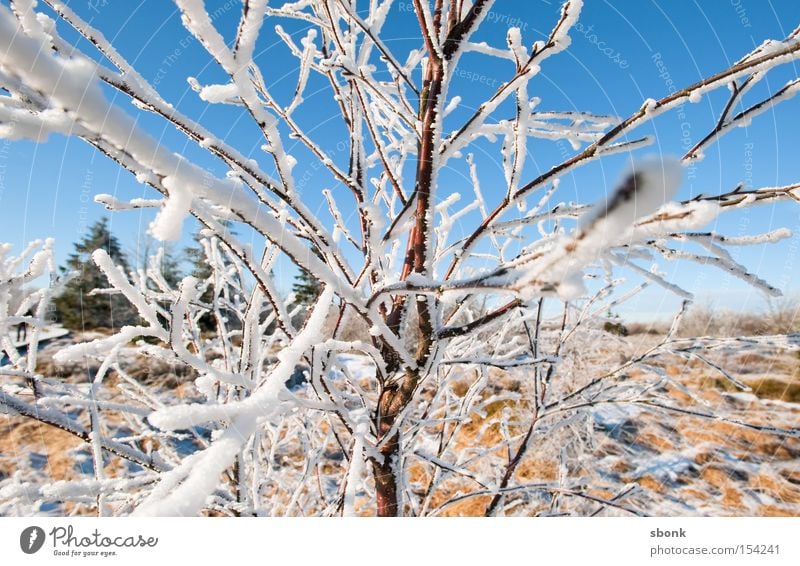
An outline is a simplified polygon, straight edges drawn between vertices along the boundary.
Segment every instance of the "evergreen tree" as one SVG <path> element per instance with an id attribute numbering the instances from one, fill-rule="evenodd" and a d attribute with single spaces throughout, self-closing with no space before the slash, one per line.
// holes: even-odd
<path id="1" fill-rule="evenodd" d="M 85 330 L 97 328 L 118 328 L 125 325 L 136 323 L 137 317 L 135 310 L 125 297 L 119 294 L 105 294 L 91 295 L 91 290 L 108 288 L 109 284 L 107 278 L 91 259 L 91 254 L 98 249 L 104 249 L 115 263 L 127 272 L 129 267 L 119 242 L 109 229 L 108 219 L 104 217 L 92 225 L 83 239 L 75 244 L 75 252 L 68 257 L 65 267 L 60 268 L 63 273 L 75 271 L 79 274 L 67 284 L 63 291 L 54 301 L 57 317 L 63 326 L 72 330 Z"/>
<path id="2" fill-rule="evenodd" d="M 167 243 L 159 242 L 149 236 L 145 236 L 137 261 L 138 268 L 144 272 L 148 272 L 157 258 L 158 254 L 161 254 L 158 273 L 170 289 L 177 289 L 182 277 L 181 262 L 180 258 L 174 254 L 172 246 Z M 161 287 L 153 280 L 148 277 L 147 286 L 152 291 L 162 291 Z M 171 301 L 159 301 L 158 304 L 168 313 L 171 308 Z M 166 325 L 168 323 L 159 312 L 156 317 Z"/>
<path id="3" fill-rule="evenodd" d="M 212 276 L 213 272 L 211 263 L 201 242 L 202 237 L 199 230 L 193 237 L 197 245 L 185 248 L 185 254 L 191 264 L 191 275 L 201 281 L 206 281 Z M 199 326 L 202 331 L 212 331 L 217 327 L 212 313 L 209 312 L 202 315 L 198 321 Z M 200 297 L 201 302 L 209 304 L 214 300 L 214 291 L 213 286 L 209 285 Z"/>
<path id="4" fill-rule="evenodd" d="M 180 257 L 173 252 L 173 247 L 167 243 L 158 242 L 151 237 L 147 237 L 137 263 L 140 269 L 146 270 L 150 267 L 152 259 L 160 250 L 162 254 L 160 266 L 160 274 L 168 285 L 172 288 L 176 288 L 183 277 Z"/>
<path id="5" fill-rule="evenodd" d="M 166 282 L 173 288 L 177 288 L 179 283 L 182 279 L 182 271 L 180 267 L 180 261 L 179 256 L 176 256 L 169 247 L 165 247 L 161 263 L 161 274 Z"/>
<path id="6" fill-rule="evenodd" d="M 201 242 L 202 237 L 198 231 L 193 237 L 197 245 L 185 249 L 186 256 L 191 264 L 191 275 L 195 277 L 200 281 L 204 281 L 211 277 L 213 270 L 209 259 L 206 255 L 206 252 Z M 206 294 L 210 297 L 211 291 L 207 290 Z"/>
<path id="7" fill-rule="evenodd" d="M 320 282 L 304 269 L 300 268 L 293 284 L 292 290 L 295 294 L 295 299 L 296 303 L 308 306 L 314 304 L 321 291 L 321 286 Z M 322 257 L 314 247 L 311 251 L 318 257 Z"/>
<path id="8" fill-rule="evenodd" d="M 213 278 L 214 272 L 213 262 L 207 255 L 206 248 L 202 241 L 208 237 L 203 235 L 202 228 L 193 235 L 196 245 L 185 248 L 185 254 L 191 265 L 191 275 L 203 282 Z M 235 274 L 220 281 L 222 288 L 215 288 L 212 281 L 198 299 L 204 303 L 212 305 L 223 295 L 229 298 L 233 294 L 239 293 L 239 289 L 243 289 L 247 286 L 241 281 L 232 284 L 236 289 L 225 288 L 228 284 L 225 279 L 237 279 Z M 209 311 L 201 316 L 198 321 L 199 326 L 202 331 L 217 331 L 217 322 L 213 312 Z M 238 314 L 225 307 L 220 307 L 220 314 L 227 319 L 229 328 L 235 327 Z M 231 234 L 236 234 L 230 221 L 224 220 L 220 222 Z M 229 264 L 222 249 L 218 249 L 223 267 L 225 270 Z M 219 245 L 216 238 L 211 238 L 206 241 L 214 245 Z"/>

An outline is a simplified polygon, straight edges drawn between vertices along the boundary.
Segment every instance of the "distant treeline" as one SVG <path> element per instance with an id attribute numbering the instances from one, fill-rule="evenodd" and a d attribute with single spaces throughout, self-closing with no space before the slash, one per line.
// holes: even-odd
<path id="1" fill-rule="evenodd" d="M 90 255 L 97 249 L 104 249 L 116 265 L 123 269 L 125 273 L 130 273 L 132 266 L 118 239 L 111 231 L 108 220 L 104 217 L 90 226 L 85 236 L 74 244 L 74 250 L 60 268 L 61 274 L 76 273 L 54 301 L 53 320 L 71 330 L 80 331 L 99 329 L 112 329 L 139 323 L 139 317 L 134 307 L 119 293 L 96 292 L 110 287 L 107 278 L 92 260 Z M 203 247 L 199 243 L 200 235 L 195 235 L 195 246 L 186 247 L 179 255 L 166 248 L 161 251 L 160 269 L 162 278 L 174 288 L 185 275 L 192 275 L 203 281 L 212 276 L 212 269 Z M 310 305 L 319 293 L 320 287 L 317 281 L 301 270 L 296 277 L 293 289 L 298 303 Z M 210 316 L 200 320 L 201 328 L 210 330 L 215 323 Z M 207 301 L 214 300 L 210 288 L 203 298 Z M 155 250 L 145 250 L 144 262 Z"/>

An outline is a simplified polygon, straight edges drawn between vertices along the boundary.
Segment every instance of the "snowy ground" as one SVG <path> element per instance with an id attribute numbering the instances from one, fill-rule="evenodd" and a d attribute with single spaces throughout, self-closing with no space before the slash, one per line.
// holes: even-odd
<path id="1" fill-rule="evenodd" d="M 626 506 L 651 515 L 740 515 L 745 516 L 800 515 L 800 439 L 761 432 L 721 421 L 715 422 L 688 415 L 666 420 L 663 414 L 639 406 L 604 404 L 587 409 L 576 422 L 584 437 L 579 444 L 585 469 L 574 469 L 569 473 L 584 477 L 589 493 L 608 500 L 619 496 Z M 65 432 L 21 417 L 4 415 L 0 419 L 0 515 L 54 515 L 90 513 L 96 499 L 91 495 L 95 478 L 90 445 Z M 800 421 L 800 375 L 796 353 L 764 352 L 718 362 L 737 368 L 733 376 L 753 388 L 750 392 L 737 391 L 704 365 L 665 357 L 662 369 L 677 383 L 688 388 L 702 404 L 719 405 L 750 423 L 795 429 Z M 501 441 L 498 429 L 487 420 L 500 410 L 507 412 L 513 436 L 515 423 L 528 417 L 519 396 L 498 395 L 470 414 L 457 442 L 466 455 L 474 446 L 489 448 Z M 516 481 L 558 486 L 562 445 L 541 438 L 519 466 Z M 162 392 L 175 399 L 190 400 L 198 396 L 190 376 L 175 374 L 168 366 L 139 367 L 140 377 L 162 384 Z M 104 470 L 105 481 L 147 482 L 147 476 L 138 465 L 114 460 Z M 367 386 L 375 368 L 364 355 L 341 354 L 339 360 L 351 377 Z M 511 372 L 493 372 L 495 393 L 524 391 L 528 377 L 523 369 Z M 177 440 L 178 451 L 185 455 L 197 450 L 210 435 L 209 430 L 197 429 Z M 474 498 L 448 507 L 441 515 L 482 514 L 486 499 Z M 304 453 L 298 443 L 290 441 L 273 457 L 287 467 L 298 465 Z M 452 478 L 438 485 L 432 501 L 442 501 L 469 487 L 469 482 Z M 522 514 L 550 514 L 551 499 L 521 499 L 517 511 Z M 60 368 L 61 378 L 77 383 L 84 382 L 93 368 Z M 121 439 L 131 433 L 123 419 L 109 421 L 107 434 Z M 420 466 L 409 466 L 409 485 L 414 489 L 424 485 L 425 473 Z M 43 348 L 42 364 L 52 369 L 49 353 L 63 345 L 64 337 Z M 662 393 L 689 407 L 687 394 L 672 386 Z M 292 389 L 301 393 L 303 368 L 298 366 Z M 602 508 L 588 503 L 574 511 L 583 514 L 593 514 Z M 343 460 L 341 454 L 326 453 L 331 468 Z M 357 508 L 368 511 L 370 504 L 362 490 Z M 605 508 L 602 515 L 627 514 L 626 510 Z M 324 486 L 333 494 L 337 488 L 330 476 Z M 41 487 L 21 487 L 23 479 Z M 627 348 L 644 348 L 633 339 Z M 630 371 L 630 378 L 636 379 L 636 370 Z M 613 348 L 625 349 L 621 341 Z M 341 376 L 334 372 L 332 382 Z"/>
<path id="2" fill-rule="evenodd" d="M 69 335 L 69 331 L 59 326 L 47 326 L 41 330 L 37 337 L 40 347 L 46 346 L 48 342 Z M 11 345 L 23 354 L 25 349 L 29 346 L 33 338 L 33 331 L 28 331 L 26 335 L 21 335 L 19 340 L 15 340 L 16 336 L 12 333 Z M 0 355 L 0 366 L 4 365 L 8 363 L 8 358 L 3 351 Z"/>

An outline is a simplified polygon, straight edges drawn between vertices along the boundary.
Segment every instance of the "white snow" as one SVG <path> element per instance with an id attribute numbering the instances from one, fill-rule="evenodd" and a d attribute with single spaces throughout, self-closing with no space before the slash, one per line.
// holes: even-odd
<path id="1" fill-rule="evenodd" d="M 539 286 L 546 282 L 552 283 L 559 295 L 566 299 L 578 296 L 584 291 L 580 275 L 585 267 L 595 261 L 613 245 L 631 240 L 630 230 L 637 220 L 655 211 L 676 193 L 682 178 L 682 166 L 677 159 L 650 157 L 637 162 L 623 177 L 616 189 L 600 204 L 582 218 L 574 235 L 564 235 L 549 253 L 529 267 L 525 265 L 524 257 L 518 262 L 521 267 L 513 288 L 527 297 L 541 293 Z"/>
<path id="2" fill-rule="evenodd" d="M 87 41 L 67 42 L 55 21 L 34 11 L 34 0 L 12 0 L 13 11 L 0 7 L 0 137 L 43 142 L 52 134 L 81 137 L 115 160 L 153 195 L 137 198 L 100 194 L 94 200 L 112 210 L 147 215 L 150 233 L 159 240 L 179 240 L 190 214 L 203 224 L 199 244 L 210 275 L 170 283 L 162 272 L 163 251 L 126 273 L 101 249 L 91 255 L 111 286 L 95 293 L 125 297 L 142 321 L 58 350 L 51 363 L 92 367 L 91 384 L 55 379 L 37 359 L 38 344 L 49 336 L 45 318 L 49 301 L 65 283 L 57 277 L 52 241 L 35 243 L 17 257 L 0 245 L 0 350 L 3 354 L 0 412 L 42 420 L 87 440 L 78 450 L 95 471 L 72 482 L 43 483 L 40 469 L 3 481 L 0 488 L 19 515 L 60 495 L 105 514 L 192 515 L 212 509 L 227 514 L 356 514 L 374 498 L 368 462 L 397 430 L 400 434 L 398 489 L 413 514 L 438 514 L 441 486 L 500 488 L 509 453 L 520 447 L 515 425 L 529 423 L 533 409 L 545 415 L 530 445 L 560 456 L 555 507 L 570 510 L 568 491 L 592 485 L 594 477 L 569 477 L 573 469 L 602 472 L 605 460 L 586 462 L 598 430 L 654 419 L 636 401 L 658 399 L 666 382 L 691 398 L 692 391 L 649 357 L 638 376 L 610 353 L 605 314 L 653 282 L 688 299 L 692 294 L 669 280 L 660 263 L 680 260 L 722 270 L 773 296 L 779 290 L 738 262 L 727 247 L 772 243 L 792 237 L 788 229 L 755 230 L 736 236 L 707 231 L 718 215 L 799 195 L 791 186 L 754 189 L 752 194 L 674 202 L 684 172 L 677 158 L 638 159 L 637 151 L 663 138 L 633 131 L 660 115 L 737 81 L 747 91 L 774 67 L 797 59 L 796 39 L 764 42 L 729 72 L 670 99 L 648 99 L 626 119 L 554 107 L 554 100 L 529 96 L 529 83 L 569 45 L 584 2 L 562 2 L 560 19 L 533 44 L 527 29 L 511 28 L 498 40 L 472 41 L 470 28 L 443 66 L 444 80 L 433 123 L 430 208 L 420 211 L 416 177 L 422 121 L 416 110 L 421 78 L 442 54 L 444 34 L 429 33 L 431 48 L 382 40 L 394 14 L 391 2 L 326 2 L 321 11 L 307 0 L 268 6 L 267 0 L 250 0 L 236 28 L 218 22 L 215 4 L 201 0 L 176 0 L 183 25 L 207 52 L 211 85 L 188 79 L 201 100 L 252 120 L 263 155 L 244 154 L 164 100 L 101 34 L 60 2 L 47 3 Z M 615 187 L 580 186 L 570 198 L 558 184 L 585 166 L 625 152 L 635 161 Z M 630 457 L 633 478 L 650 475 L 668 482 L 690 473 L 691 452 L 675 450 L 658 457 Z M 290 263 L 307 271 L 324 289 L 310 312 L 276 282 Z M 794 96 L 800 83 L 793 79 L 767 99 L 721 121 L 719 136 Z M 150 118 L 161 119 L 185 136 L 191 151 L 212 157 L 215 165 L 183 158 L 150 133 Z M 411 399 L 392 418 L 391 434 L 375 438 L 377 399 L 411 385 Z M 151 362 L 193 373 L 176 391 L 147 384 L 138 376 Z M 283 55 L 298 59 L 276 88 L 263 29 L 275 30 Z M 515 497 L 511 488 L 503 514 L 531 510 L 544 492 Z M 137 465 L 133 477 L 104 478 L 108 455 Z M 306 111 L 323 94 L 332 105 L 325 123 L 308 123 Z M 420 313 L 430 315 L 431 349 L 419 352 Z M 476 80 L 487 96 L 464 105 L 464 91 Z M 798 347 L 793 337 L 773 337 L 768 346 L 794 352 Z M 680 339 L 673 330 L 657 354 L 674 356 Z M 460 66 L 460 55 L 496 62 L 493 68 Z M 682 353 L 713 367 L 716 362 L 691 344 Z M 501 186 L 487 186 L 484 168 L 502 169 Z M 272 25 L 275 16 L 303 25 L 301 34 Z M 430 490 L 412 484 L 411 465 L 432 481 Z M 11 340 L 19 324 L 30 324 L 29 340 Z M 719 366 L 718 373 L 745 388 L 747 381 Z M 712 136 L 688 158 L 696 162 L 718 136 Z M 524 375 L 518 391 L 505 390 L 504 380 Z M 422 21 L 433 30 L 430 4 L 422 2 Z M 341 143 L 322 140 L 330 127 L 342 133 Z M 692 403 L 730 415 L 726 408 L 693 398 Z M 757 402 L 755 397 L 727 396 L 731 403 Z M 562 156 L 539 150 L 555 141 Z M 465 449 L 464 426 L 477 438 Z M 310 193 L 325 198 L 321 214 Z M 421 236 L 419 248 L 407 246 L 412 235 Z M 586 194 L 608 195 L 591 205 Z M 391 329 L 387 313 L 400 315 Z M 481 441 L 491 429 L 492 447 Z"/>
<path id="3" fill-rule="evenodd" d="M 238 88 L 234 82 L 222 85 L 209 85 L 201 87 L 199 94 L 200 98 L 205 101 L 211 103 L 223 103 L 231 100 L 235 100 L 238 96 Z"/>

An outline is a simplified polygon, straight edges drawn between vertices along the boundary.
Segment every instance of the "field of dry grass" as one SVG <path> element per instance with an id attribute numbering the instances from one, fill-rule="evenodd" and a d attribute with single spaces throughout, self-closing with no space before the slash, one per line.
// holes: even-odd
<path id="1" fill-rule="evenodd" d="M 591 431 L 583 445 L 585 468 L 570 469 L 571 474 L 587 477 L 585 494 L 608 500 L 624 492 L 637 508 L 651 515 L 800 516 L 800 437 L 781 436 L 720 420 L 716 421 L 685 414 L 665 420 L 663 413 L 613 405 L 591 409 L 586 418 Z M 653 363 L 671 379 L 660 391 L 679 407 L 700 406 L 723 407 L 726 413 L 746 423 L 796 430 L 800 424 L 800 358 L 795 351 L 749 351 L 732 354 L 708 352 L 705 362 L 691 357 L 663 356 Z M 91 451 L 84 441 L 59 429 L 17 416 L 1 415 L 0 420 L 0 481 L 34 474 L 52 481 L 93 478 Z M 509 449 L 504 439 L 523 435 L 530 410 L 524 394 L 515 399 L 506 399 L 484 404 L 482 412 L 472 412 L 453 438 L 455 449 L 466 454 L 477 447 L 500 459 L 507 458 Z M 655 334 L 645 332 L 622 337 L 610 334 L 602 346 L 586 350 L 571 371 L 599 373 L 652 348 L 661 339 Z M 547 438 L 537 439 L 514 473 L 513 484 L 552 484 L 560 479 L 559 443 Z M 408 486 L 420 496 L 429 490 L 432 509 L 475 488 L 469 480 L 454 474 L 430 487 L 431 468 L 418 462 L 408 466 Z M 193 394 L 192 375 L 183 374 L 175 368 L 143 361 L 135 377 L 171 391 L 176 398 L 190 398 Z M 52 344 L 41 353 L 40 370 L 80 384 L 93 371 L 92 367 L 60 367 L 52 362 L 52 353 L 60 344 Z M 530 377 L 523 371 L 509 372 L 491 369 L 492 386 L 486 394 L 524 391 Z M 483 515 L 492 496 L 480 495 L 451 503 L 438 514 L 448 516 Z M 54 503 L 40 507 L 39 512 L 57 514 L 93 514 L 93 504 Z M 526 500 L 525 514 L 549 514 L 554 505 L 552 500 Z M 302 446 L 292 442 L 281 456 L 284 466 L 296 466 L 302 458 Z M 103 472 L 106 478 L 124 477 L 130 469 L 112 457 Z M 575 510 L 582 514 L 617 514 L 617 510 L 588 504 Z M 750 391 L 742 391 L 707 362 L 723 367 Z M 467 379 L 451 383 L 454 396 L 465 395 L 469 386 Z M 638 380 L 642 370 L 632 366 L 620 379 Z M 369 515 L 371 504 L 363 493 L 356 508 Z M 502 411 L 507 417 L 509 430 L 502 433 L 497 416 Z M 333 473 L 342 459 L 330 458 L 328 472 Z M 11 511 L 0 498 L 0 510 Z"/>
<path id="2" fill-rule="evenodd" d="M 654 515 L 770 516 L 800 516 L 800 438 L 773 434 L 726 422 L 686 415 L 665 419 L 663 413 L 612 406 L 594 412 L 591 450 L 583 459 L 591 464 L 572 473 L 584 473 L 597 488 L 584 492 L 608 500 L 632 486 L 635 490 L 636 507 Z M 658 362 L 679 387 L 666 386 L 664 393 L 679 407 L 702 405 L 725 408 L 727 414 L 751 424 L 796 430 L 800 421 L 800 359 L 796 352 L 743 353 L 732 358 L 710 355 L 714 362 L 730 370 L 729 374 L 751 388 L 749 392 L 740 391 L 705 362 L 668 356 Z M 473 415 L 471 423 L 461 429 L 457 443 L 463 447 L 501 445 L 503 439 L 493 414 L 506 408 L 513 414 L 527 412 L 523 402 L 508 401 L 488 406 L 485 416 Z M 515 484 L 554 483 L 559 473 L 559 451 L 544 439 L 540 447 L 534 446 L 515 472 Z M 630 358 L 658 343 L 658 336 L 641 333 L 613 343 L 614 351 L 583 362 L 596 370 L 609 360 Z M 450 506 L 440 514 L 447 516 L 483 516 L 491 496 L 470 497 Z M 433 506 L 474 488 L 469 481 L 452 478 L 438 486 Z M 524 377 L 512 377 L 497 371 L 496 382 L 511 390 L 524 387 Z M 429 474 L 421 465 L 410 469 L 411 483 L 424 487 L 430 481 Z M 625 379 L 637 380 L 641 371 L 633 367 Z M 548 514 L 548 504 L 544 502 L 533 512 Z M 511 435 L 523 433 L 525 423 L 519 423 Z M 604 508 L 603 514 L 617 514 Z"/>

